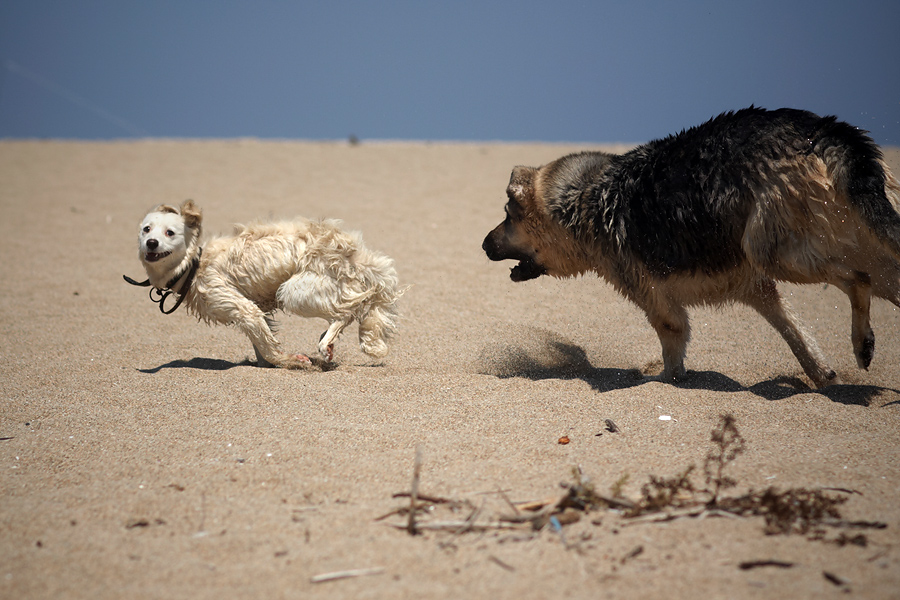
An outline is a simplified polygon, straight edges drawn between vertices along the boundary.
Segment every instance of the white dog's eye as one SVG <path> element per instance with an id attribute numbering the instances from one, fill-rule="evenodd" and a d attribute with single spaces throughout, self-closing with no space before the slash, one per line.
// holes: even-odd
<path id="1" fill-rule="evenodd" d="M 166 230 L 166 236 L 169 237 L 173 237 L 175 234 L 172 230 L 168 229 L 170 230 Z"/>
<path id="2" fill-rule="evenodd" d="M 151 229 L 150 226 L 145 226 L 142 228 L 142 232 L 145 233 L 149 233 L 150 229 Z"/>

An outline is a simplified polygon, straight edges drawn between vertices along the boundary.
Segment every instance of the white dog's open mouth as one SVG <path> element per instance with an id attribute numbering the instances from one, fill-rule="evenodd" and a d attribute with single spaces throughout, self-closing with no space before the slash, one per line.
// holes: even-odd
<path id="1" fill-rule="evenodd" d="M 145 252 L 145 260 L 148 262 L 155 262 L 171 254 L 171 250 L 166 252 L 159 253 L 153 252 Z"/>

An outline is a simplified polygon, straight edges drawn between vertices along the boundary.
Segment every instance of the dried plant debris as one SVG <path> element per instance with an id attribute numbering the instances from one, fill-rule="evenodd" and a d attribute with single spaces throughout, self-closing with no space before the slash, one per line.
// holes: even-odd
<path id="1" fill-rule="evenodd" d="M 153 519 L 141 518 L 133 518 L 128 520 L 125 524 L 125 529 L 145 528 L 153 526 L 158 526 L 165 525 L 166 522 L 162 519 L 158 518 Z"/>
<path id="2" fill-rule="evenodd" d="M 830 495 L 820 490 L 810 490 L 801 488 L 791 489 L 781 492 L 774 488 L 769 488 L 761 492 L 752 492 L 741 497 L 721 499 L 720 509 L 743 516 L 762 516 L 766 523 L 765 530 L 767 534 L 786 534 L 793 533 L 806 534 L 823 525 L 838 523 L 841 518 L 838 508 L 848 498 Z"/>
<path id="3" fill-rule="evenodd" d="M 744 441 L 737 429 L 734 417 L 729 414 L 722 416 L 719 424 L 712 432 L 711 437 L 714 447 L 708 454 L 704 466 L 707 487 L 712 484 L 710 504 L 715 505 L 721 491 L 736 486 L 736 481 L 724 475 L 725 467 L 744 451 Z"/>
<path id="4" fill-rule="evenodd" d="M 682 508 L 686 506 L 692 506 L 696 504 L 696 491 L 690 479 L 691 474 L 695 468 L 692 464 L 681 473 L 671 478 L 660 477 L 653 475 L 649 476 L 650 481 L 641 487 L 641 499 L 637 502 L 626 512 L 626 516 L 634 517 L 643 514 L 657 512 L 670 508 Z"/>
<path id="5" fill-rule="evenodd" d="M 365 568 L 331 572 L 313 576 L 310 580 L 311 583 L 323 583 L 342 579 L 382 574 L 386 570 L 382 567 L 373 567 L 371 568 Z"/>
<path id="6" fill-rule="evenodd" d="M 573 469 L 572 482 L 560 484 L 565 491 L 562 495 L 526 502 L 511 502 L 503 491 L 484 493 L 480 503 L 428 495 L 420 492 L 421 453 L 417 452 L 410 492 L 397 493 L 394 497 L 410 498 L 410 503 L 377 518 L 383 520 L 392 516 L 406 517 L 404 523 L 390 525 L 414 535 L 426 530 L 451 532 L 456 536 L 467 532 L 508 529 L 541 530 L 548 526 L 558 532 L 568 548 L 562 526 L 579 521 L 584 513 L 597 510 L 611 511 L 621 516 L 624 524 L 666 521 L 679 518 L 704 516 L 763 517 L 765 534 L 802 534 L 813 540 L 821 540 L 841 546 L 850 545 L 865 547 L 869 542 L 863 533 L 848 535 L 843 532 L 829 540 L 826 528 L 859 529 L 884 529 L 887 525 L 881 522 L 845 520 L 838 509 L 857 491 L 839 488 L 806 489 L 794 488 L 781 491 L 774 487 L 737 496 L 726 495 L 726 491 L 736 487 L 737 482 L 726 474 L 729 465 L 744 452 L 745 441 L 738 430 L 733 415 L 723 415 L 711 435 L 712 448 L 707 455 L 703 466 L 704 484 L 698 486 L 692 478 L 697 468 L 692 464 L 673 477 L 649 476 L 648 482 L 641 487 L 640 498 L 632 499 L 624 496 L 623 489 L 629 478 L 625 473 L 614 482 L 608 494 L 600 493 L 578 466 Z M 762 566 L 786 566 L 763 561 L 743 568 Z"/>
<path id="7" fill-rule="evenodd" d="M 747 561 L 739 563 L 739 568 L 742 570 L 747 570 L 764 567 L 791 568 L 796 565 L 791 562 L 770 559 L 768 560 L 763 560 Z"/>
<path id="8" fill-rule="evenodd" d="M 829 582 L 845 590 L 845 591 L 849 591 L 849 582 L 843 578 L 829 572 L 823 570 L 822 574 L 825 579 Z"/>

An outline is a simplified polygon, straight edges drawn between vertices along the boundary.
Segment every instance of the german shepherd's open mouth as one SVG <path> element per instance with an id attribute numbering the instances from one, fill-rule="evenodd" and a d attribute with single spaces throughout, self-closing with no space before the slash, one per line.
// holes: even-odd
<path id="1" fill-rule="evenodd" d="M 546 273 L 546 269 L 529 257 L 521 259 L 518 264 L 510 269 L 510 279 L 515 282 L 521 282 L 537 278 Z"/>
<path id="2" fill-rule="evenodd" d="M 482 247 L 489 259 L 493 261 L 516 260 L 520 262 L 510 269 L 510 279 L 515 282 L 529 281 L 547 273 L 545 266 L 540 265 L 530 254 L 516 248 L 510 247 L 510 243 L 505 234 L 505 229 L 503 223 L 485 238 Z"/>

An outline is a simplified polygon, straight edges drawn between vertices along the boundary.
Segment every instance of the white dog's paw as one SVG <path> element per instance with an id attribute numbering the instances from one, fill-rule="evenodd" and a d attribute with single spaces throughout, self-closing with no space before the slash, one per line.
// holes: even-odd
<path id="1" fill-rule="evenodd" d="M 320 340 L 317 346 L 317 349 L 320 355 L 328 362 L 332 362 L 334 355 L 334 342 L 328 343 L 323 340 L 328 332 L 326 331 L 320 338 Z"/>
<path id="2" fill-rule="evenodd" d="M 312 360 L 307 356 L 303 354 L 285 354 L 284 358 L 279 366 L 290 369 L 306 368 L 312 365 Z"/>

